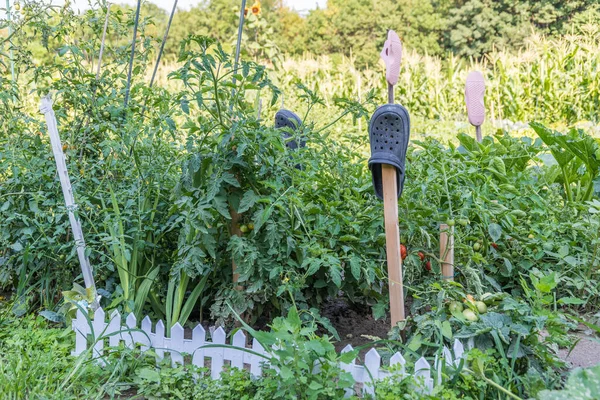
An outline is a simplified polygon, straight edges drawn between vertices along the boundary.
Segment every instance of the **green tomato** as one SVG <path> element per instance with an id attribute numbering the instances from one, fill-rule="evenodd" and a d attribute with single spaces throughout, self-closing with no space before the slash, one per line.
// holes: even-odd
<path id="1" fill-rule="evenodd" d="M 471 310 L 470 309 L 466 309 L 462 311 L 463 315 L 468 321 L 473 322 L 477 321 L 478 320 L 478 316 Z"/>
<path id="2" fill-rule="evenodd" d="M 463 309 L 463 305 L 460 302 L 456 301 L 452 301 L 449 305 L 449 310 L 451 313 L 458 312 L 462 312 L 464 308 Z"/>
<path id="3" fill-rule="evenodd" d="M 481 244 L 477 242 L 473 244 L 473 250 L 477 252 L 481 249 Z"/>
<path id="4" fill-rule="evenodd" d="M 241 225 L 240 227 L 240 231 L 243 233 L 247 233 L 249 230 L 248 226 L 246 225 Z"/>
<path id="5" fill-rule="evenodd" d="M 455 220 L 453 219 L 448 219 L 450 220 L 446 220 L 448 221 L 446 222 L 449 227 L 451 227 L 455 226 Z"/>
<path id="6" fill-rule="evenodd" d="M 462 226 L 467 226 L 469 222 L 468 219 L 458 219 L 457 222 Z"/>
<path id="7" fill-rule="evenodd" d="M 477 301 L 475 304 L 477 309 L 480 314 L 484 314 L 487 312 L 487 308 L 486 304 L 482 301 Z"/>

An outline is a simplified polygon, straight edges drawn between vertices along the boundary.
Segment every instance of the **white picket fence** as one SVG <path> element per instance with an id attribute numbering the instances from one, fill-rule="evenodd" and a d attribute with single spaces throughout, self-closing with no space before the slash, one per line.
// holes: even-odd
<path id="1" fill-rule="evenodd" d="M 151 319 L 146 315 L 138 328 L 136 317 L 132 314 L 127 315 L 124 326 L 119 311 L 113 311 L 107 323 L 104 310 L 100 308 L 95 311 L 93 318 L 88 319 L 81 310 L 78 310 L 76 318 L 72 320 L 72 328 L 76 335 L 75 348 L 72 354 L 77 356 L 86 351 L 88 343 L 93 344 L 93 356 L 102 364 L 106 342 L 111 347 L 118 346 L 122 341 L 128 348 L 134 348 L 138 343 L 142 351 L 152 348 L 160 361 L 166 353 L 170 354 L 172 365 L 184 363 L 184 358 L 186 354 L 191 356 L 191 363 L 199 367 L 207 367 L 206 358 L 210 359 L 211 378 L 218 380 L 226 364 L 240 369 L 247 368 L 253 376 L 259 377 L 267 359 L 261 355 L 271 358 L 271 354 L 254 338 L 248 347 L 246 335 L 239 329 L 227 344 L 227 333 L 220 327 L 211 332 L 211 340 L 207 340 L 207 331 L 199 324 L 192 330 L 191 339 L 184 338 L 184 328 L 178 323 L 172 327 L 170 337 L 165 336 L 165 324 L 159 319 L 154 328 Z M 415 379 L 416 389 L 430 393 L 435 384 L 441 382 L 442 364 L 441 359 L 436 359 L 433 368 L 425 358 L 421 358 L 416 362 L 412 373 L 406 373 L 406 359 L 399 353 L 395 353 L 390 360 L 390 366 L 399 365 L 395 370 L 394 374 L 402 378 L 412 375 Z M 363 365 L 357 364 L 355 359 L 350 364 L 340 363 L 341 368 L 352 375 L 356 383 L 363 384 L 363 393 L 374 394 L 374 382 L 393 375 L 387 368 L 382 368 L 380 355 L 374 348 L 365 354 Z M 444 347 L 442 361 L 447 365 L 458 366 L 464 355 L 464 347 L 460 341 L 455 340 L 452 351 Z M 349 352 L 354 349 L 349 344 L 341 352 Z M 353 395 L 350 389 L 346 395 Z M 436 379 L 432 378 L 432 370 Z M 319 373 L 316 367 L 314 373 Z"/>

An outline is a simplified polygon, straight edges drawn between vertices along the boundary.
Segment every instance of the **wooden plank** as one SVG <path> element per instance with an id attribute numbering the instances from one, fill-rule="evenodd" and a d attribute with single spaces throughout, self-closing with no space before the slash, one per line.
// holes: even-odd
<path id="1" fill-rule="evenodd" d="M 355 359 L 348 363 L 340 363 L 340 365 L 341 369 L 351 374 L 352 374 L 353 371 L 356 363 Z M 345 397 L 350 397 L 356 394 L 354 388 L 349 388 L 345 390 Z M 352 346 L 348 344 L 343 348 L 341 352 L 342 354 L 344 353 L 351 352 L 354 350 Z"/>
<path id="2" fill-rule="evenodd" d="M 137 328 L 137 319 L 133 313 L 129 313 L 129 314 L 126 318 L 126 325 L 125 332 L 123 332 L 121 336 L 124 341 L 125 345 L 129 348 L 133 349 L 135 346 L 135 336 L 132 330 Z"/>
<path id="3" fill-rule="evenodd" d="M 203 368 L 204 366 L 204 349 L 200 347 L 205 345 L 206 332 L 204 328 L 199 324 L 192 330 L 192 340 L 194 349 L 192 358 L 192 362 L 195 366 Z"/>
<path id="4" fill-rule="evenodd" d="M 104 352 L 105 330 L 107 329 L 107 325 L 105 322 L 105 313 L 102 308 L 98 308 L 94 313 L 94 319 L 92 325 L 93 325 L 94 337 L 96 342 L 93 348 L 93 358 L 101 358 Z"/>
<path id="5" fill-rule="evenodd" d="M 377 351 L 373 347 L 365 356 L 365 369 L 369 371 L 368 378 L 364 380 L 364 385 L 363 389 L 364 393 L 374 395 L 375 381 L 379 379 L 379 372 L 381 364 L 381 357 Z"/>
<path id="6" fill-rule="evenodd" d="M 405 367 L 406 365 L 406 361 L 402 354 L 398 352 L 397 352 L 391 357 L 390 362 L 390 366 L 393 366 L 399 364 L 401 367 L 400 374 L 402 377 L 406 376 L 406 371 Z"/>
<path id="7" fill-rule="evenodd" d="M 156 325 L 155 330 L 155 336 L 153 341 L 152 346 L 155 350 L 155 352 L 159 361 L 164 358 L 165 326 L 163 321 L 159 320 Z"/>
<path id="8" fill-rule="evenodd" d="M 87 348 L 87 335 L 91 332 L 87 321 L 85 317 L 80 309 L 78 309 L 76 314 L 76 318 L 72 320 L 72 329 L 75 333 L 75 348 L 71 354 L 77 356 L 83 353 Z"/>
<path id="9" fill-rule="evenodd" d="M 142 352 L 147 350 L 149 349 L 151 345 L 152 331 L 152 323 L 148 315 L 142 321 L 141 325 L 141 329 L 145 334 L 140 335 L 142 336 L 140 343 L 142 343 L 141 350 Z"/>
<path id="10" fill-rule="evenodd" d="M 232 351 L 230 358 L 231 363 L 231 367 L 242 369 L 243 367 L 243 357 L 244 351 L 246 344 L 246 336 L 242 330 L 238 330 L 233 336 L 232 345 L 236 347 Z"/>
<path id="11" fill-rule="evenodd" d="M 93 288 L 95 293 L 95 285 L 91 267 L 88 259 L 85 253 L 85 243 L 80 222 L 75 213 L 77 206 L 75 202 L 70 180 L 67 169 L 66 160 L 63 152 L 54 111 L 52 107 L 53 102 L 48 95 L 41 100 L 40 110 L 45 116 L 56 165 L 65 203 L 77 248 L 77 252 L 81 267 L 84 280 L 87 288 Z"/>
<path id="12" fill-rule="evenodd" d="M 442 278 L 445 280 L 454 280 L 454 227 L 450 227 L 446 224 L 440 224 L 440 254 Z"/>
<path id="13" fill-rule="evenodd" d="M 118 310 L 113 310 L 110 316 L 110 319 L 106 334 L 109 335 L 109 346 L 114 347 L 118 346 L 121 339 L 120 333 L 116 333 L 121 330 L 121 315 Z"/>
<path id="14" fill-rule="evenodd" d="M 220 379 L 220 375 L 223 370 L 224 362 L 224 348 L 212 348 L 211 375 L 212 379 L 216 380 Z M 214 331 L 212 339 L 213 344 L 225 344 L 226 334 L 222 327 L 220 327 Z"/>
<path id="15" fill-rule="evenodd" d="M 171 329 L 171 341 L 169 349 L 170 349 L 171 359 L 172 366 L 174 367 L 178 364 L 183 365 L 184 357 L 183 359 L 184 334 L 184 330 L 182 326 L 177 322 Z"/>
<path id="16" fill-rule="evenodd" d="M 386 241 L 386 248 L 389 284 L 390 309 L 391 313 L 391 326 L 394 327 L 397 323 L 405 320 L 405 311 L 403 289 L 402 264 L 400 249 L 400 238 L 398 220 L 398 206 L 397 191 L 396 168 L 390 165 L 382 164 L 382 180 L 384 203 L 384 210 Z"/>
<path id="17" fill-rule="evenodd" d="M 262 372 L 262 368 L 261 363 L 265 362 L 267 359 L 254 355 L 252 355 L 250 359 L 251 360 L 250 365 L 250 372 L 252 376 L 257 377 L 261 376 Z M 253 338 L 252 347 L 253 351 L 259 354 L 265 354 L 265 351 L 263 347 L 256 338 Z"/>
<path id="18" fill-rule="evenodd" d="M 53 103 L 49 95 L 41 99 L 40 110 L 45 116 L 58 174 L 73 235 L 75 241 L 76 249 L 86 289 L 92 289 L 94 297 L 96 294 L 96 289 L 90 262 L 86 254 L 86 246 L 82 230 L 80 221 L 76 214 L 77 206 L 75 202 L 71 184 L 67 169 L 66 160 L 63 152 L 55 115 L 52 105 Z M 91 306 L 93 310 L 97 309 L 99 306 L 97 299 L 93 299 Z"/>

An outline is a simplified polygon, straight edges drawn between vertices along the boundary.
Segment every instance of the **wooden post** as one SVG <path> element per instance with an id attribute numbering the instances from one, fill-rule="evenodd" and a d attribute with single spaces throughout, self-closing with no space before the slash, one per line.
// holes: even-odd
<path id="1" fill-rule="evenodd" d="M 236 236 L 241 237 L 242 235 L 239 224 L 240 216 L 232 206 L 230 210 L 231 220 L 231 234 Z M 237 284 L 240 275 L 236 273 L 237 266 L 232 256 L 232 269 L 233 281 L 236 290 L 240 290 L 243 288 Z"/>
<path id="2" fill-rule="evenodd" d="M 396 170 L 394 166 L 382 164 L 382 177 L 384 205 L 384 210 L 386 241 L 387 267 L 388 267 L 391 322 L 393 328 L 397 323 L 405 320 L 405 311 L 403 289 L 402 262 L 400 248 L 400 238 L 398 220 L 398 207 Z"/>
<path id="3" fill-rule="evenodd" d="M 442 279 L 454 281 L 454 227 L 450 227 L 446 224 L 440 224 L 440 256 Z"/>
<path id="4" fill-rule="evenodd" d="M 41 100 L 40 110 L 45 116 L 53 152 L 57 168 L 58 175 L 61 185 L 66 207 L 76 246 L 76 250 L 80 264 L 86 288 L 93 291 L 94 296 L 96 296 L 96 289 L 92 269 L 86 251 L 86 246 L 79 218 L 76 215 L 77 205 L 75 202 L 70 180 L 67 169 L 66 160 L 62 148 L 55 115 L 52 106 L 52 101 L 49 95 Z M 97 309 L 99 305 L 96 297 L 91 306 L 93 310 Z"/>

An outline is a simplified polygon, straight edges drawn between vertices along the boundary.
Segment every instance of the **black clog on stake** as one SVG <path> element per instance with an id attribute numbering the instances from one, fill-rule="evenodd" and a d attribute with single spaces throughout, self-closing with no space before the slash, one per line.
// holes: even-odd
<path id="1" fill-rule="evenodd" d="M 401 195 L 405 176 L 405 161 L 410 131 L 410 123 L 408 111 L 402 106 L 394 103 L 393 86 L 398 82 L 402 52 L 402 44 L 396 33 L 390 30 L 381 55 L 386 65 L 386 78 L 388 85 L 388 104 L 378 108 L 371 118 L 369 126 L 369 134 L 371 154 L 368 164 L 372 174 L 373 183 L 376 195 L 383 201 L 387 267 L 388 271 L 391 327 L 399 326 L 401 330 L 405 328 L 405 314 L 401 249 L 399 228 L 398 199 Z"/>
<path id="2" fill-rule="evenodd" d="M 295 139 L 289 140 L 292 136 L 292 133 L 298 131 L 298 129 L 302 124 L 300 117 L 293 112 L 285 109 L 281 109 L 276 113 L 275 118 L 275 128 L 282 129 L 283 131 L 283 136 L 287 147 L 292 150 L 298 149 L 298 147 L 302 148 L 306 146 L 306 140 L 301 138 L 299 145 Z"/>
<path id="3" fill-rule="evenodd" d="M 399 199 L 402 193 L 405 176 L 405 161 L 410 132 L 410 121 L 408 111 L 402 105 L 394 104 L 393 93 L 393 86 L 398 82 L 402 52 L 402 45 L 400 39 L 394 31 L 388 31 L 388 36 L 380 55 L 386 65 L 386 79 L 388 83 L 388 104 L 379 107 L 372 116 L 369 126 L 369 135 L 371 151 L 371 157 L 368 163 L 369 169 L 371 170 L 373 183 L 376 195 L 379 199 L 383 199 L 382 163 L 396 167 L 397 193 Z"/>
<path id="4" fill-rule="evenodd" d="M 410 121 L 408 111 L 403 106 L 396 104 L 386 104 L 378 108 L 373 115 L 370 121 L 369 128 L 369 134 L 371 149 L 371 157 L 368 162 L 369 169 L 371 170 L 373 183 L 376 195 L 379 199 L 383 199 L 383 195 L 382 164 L 393 165 L 396 169 L 396 174 L 398 194 L 398 199 L 402 193 L 405 177 L 405 163 L 410 131 Z"/>

